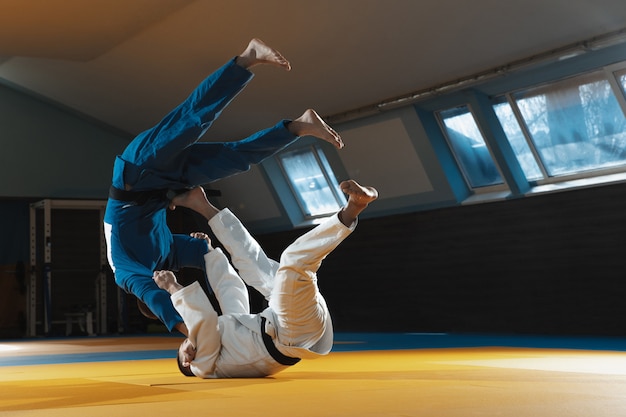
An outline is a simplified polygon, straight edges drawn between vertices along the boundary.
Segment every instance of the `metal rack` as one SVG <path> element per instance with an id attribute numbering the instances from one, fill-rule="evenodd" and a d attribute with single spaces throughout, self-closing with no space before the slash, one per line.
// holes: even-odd
<path id="1" fill-rule="evenodd" d="M 35 336 L 37 321 L 37 280 L 38 242 L 37 236 L 38 226 L 37 210 L 43 210 L 43 285 L 43 329 L 45 335 L 51 331 L 52 323 L 52 286 L 53 280 L 52 257 L 52 210 L 59 209 L 94 210 L 99 212 L 100 225 L 103 224 L 104 213 L 107 201 L 101 200 L 64 200 L 44 199 L 30 205 L 30 274 L 27 289 L 26 309 L 27 321 L 27 336 Z M 96 306 L 95 317 L 89 312 L 85 312 L 85 320 L 96 320 L 96 332 L 105 332 L 107 328 L 107 276 L 106 272 L 108 267 L 106 243 L 103 231 L 101 226 L 100 231 L 100 264 L 96 279 Z"/>

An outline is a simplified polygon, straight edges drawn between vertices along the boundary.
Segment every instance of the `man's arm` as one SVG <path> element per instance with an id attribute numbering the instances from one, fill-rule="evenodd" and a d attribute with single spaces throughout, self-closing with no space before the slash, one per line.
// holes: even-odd
<path id="1" fill-rule="evenodd" d="M 153 278 L 155 282 L 160 288 L 165 290 L 171 295 L 183 288 L 183 286 L 177 282 L 175 275 L 169 271 L 157 271 L 153 273 Z M 186 336 L 189 336 L 189 330 L 184 322 L 180 322 L 175 325 L 175 328 L 181 333 Z"/>
<path id="2" fill-rule="evenodd" d="M 155 271 L 152 278 L 158 286 L 169 293 L 174 306 L 182 317 L 188 329 L 188 340 L 196 348 L 195 357 L 191 363 L 191 370 L 198 377 L 207 377 L 213 374 L 221 346 L 221 339 L 218 324 L 218 317 L 203 289 L 197 281 L 185 287 L 178 283 L 175 275 L 170 271 Z"/>

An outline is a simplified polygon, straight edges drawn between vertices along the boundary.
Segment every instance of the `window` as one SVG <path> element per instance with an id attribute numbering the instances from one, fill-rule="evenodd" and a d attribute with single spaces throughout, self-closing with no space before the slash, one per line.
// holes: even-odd
<path id="1" fill-rule="evenodd" d="M 497 116 L 516 156 L 525 175 L 528 180 L 536 180 L 541 179 L 543 175 L 537 162 L 535 157 L 521 128 L 514 113 L 512 106 L 506 101 L 494 105 L 494 109 Z"/>
<path id="2" fill-rule="evenodd" d="M 510 94 L 507 102 L 502 100 L 494 108 L 509 140 L 526 175 L 528 180 L 575 174 L 586 171 L 607 169 L 626 165 L 626 119 L 608 79 L 604 71 L 597 71 L 550 84 Z M 620 80 L 623 86 L 626 82 L 626 74 L 622 73 Z"/>
<path id="3" fill-rule="evenodd" d="M 305 217 L 310 219 L 335 213 L 346 203 L 345 197 L 341 191 L 329 164 L 323 152 L 317 146 L 311 146 L 290 151 L 283 152 L 277 155 L 279 163 L 288 179 L 291 189 Z"/>
<path id="4" fill-rule="evenodd" d="M 485 142 L 482 134 L 468 106 L 462 106 L 439 112 L 440 119 L 443 125 L 445 134 L 461 170 L 472 188 L 477 188 L 503 184 L 502 178 Z"/>

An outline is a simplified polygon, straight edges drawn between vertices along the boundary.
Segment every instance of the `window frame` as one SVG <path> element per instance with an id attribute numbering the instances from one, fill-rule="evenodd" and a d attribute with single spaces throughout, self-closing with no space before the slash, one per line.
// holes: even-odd
<path id="1" fill-rule="evenodd" d="M 469 102 L 464 102 L 456 105 L 443 108 L 435 111 L 435 117 L 446 144 L 468 189 L 474 194 L 481 194 L 500 193 L 509 189 L 498 160 L 495 156 L 493 151 L 486 138 L 484 127 L 479 121 L 473 108 L 473 104 Z M 471 115 L 475 123 L 493 163 L 503 183 L 480 186 L 472 186 L 471 182 L 459 158 L 460 158 L 451 142 L 445 122 L 442 113 L 451 110 L 466 107 Z"/>
<path id="2" fill-rule="evenodd" d="M 294 228 L 307 227 L 317 225 L 333 214 L 313 218 L 306 216 L 299 203 L 290 183 L 291 182 L 282 168 L 278 158 L 280 154 L 313 146 L 318 148 L 328 162 L 328 166 L 337 182 L 342 178 L 348 178 L 347 172 L 335 147 L 331 144 L 311 136 L 303 136 L 271 157 L 267 158 L 260 163 L 260 167 L 273 192 L 282 214 L 290 226 Z"/>
<path id="3" fill-rule="evenodd" d="M 288 185 L 294 199 L 297 203 L 304 221 L 314 221 L 328 217 L 334 214 L 346 204 L 346 200 L 339 188 L 338 182 L 329 162 L 320 146 L 316 144 L 310 144 L 305 146 L 284 150 L 278 153 L 274 156 Z M 320 169 L 337 205 L 336 209 L 331 211 L 319 214 L 309 214 L 306 208 L 306 200 L 296 188 L 284 165 L 283 157 L 288 154 L 304 151 L 302 150 L 307 150 L 312 154 Z"/>
<path id="4" fill-rule="evenodd" d="M 538 186 L 549 185 L 585 179 L 626 173 L 626 158 L 620 166 L 584 170 L 565 174 L 550 175 L 534 142 L 528 127 L 514 96 L 520 92 L 532 90 L 562 82 L 568 79 L 580 78 L 593 73 L 603 73 L 606 80 L 609 84 L 612 92 L 626 119 L 626 93 L 619 80 L 617 73 L 626 70 L 626 61 L 618 63 L 589 69 L 577 73 L 543 82 L 530 85 L 503 93 L 493 98 L 494 106 L 501 103 L 503 98 L 509 104 L 524 137 L 542 174 L 542 178 L 529 180 L 529 184 Z"/>

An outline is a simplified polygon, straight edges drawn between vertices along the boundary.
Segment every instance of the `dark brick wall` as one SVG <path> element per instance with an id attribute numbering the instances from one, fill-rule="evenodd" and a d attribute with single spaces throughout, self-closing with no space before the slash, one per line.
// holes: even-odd
<path id="1" fill-rule="evenodd" d="M 340 331 L 476 332 L 592 335 L 626 335 L 626 256 L 626 185 L 614 185 L 477 205 L 449 208 L 361 221 L 356 231 L 325 261 L 319 274 L 319 283 L 333 314 L 336 329 Z M 301 232 L 290 232 L 258 236 L 266 250 L 274 256 Z"/>
<path id="2" fill-rule="evenodd" d="M 466 332 L 573 335 L 626 336 L 626 185 L 620 184 L 504 201 L 362 220 L 355 232 L 326 259 L 319 274 L 319 284 L 332 312 L 337 331 Z M 95 278 L 99 265 L 99 218 L 94 212 L 55 210 L 53 222 L 53 319 L 62 321 L 63 313 L 95 303 Z M 306 229 L 256 236 L 268 254 L 277 259 L 284 248 Z M 182 208 L 172 213 L 169 220 L 174 231 L 181 233 L 206 229 L 203 222 Z M 152 322 L 137 313 L 134 297 L 125 296 L 127 303 L 123 326 L 126 332 L 144 332 Z M 117 289 L 111 276 L 109 283 L 108 312 L 109 332 L 116 332 L 119 327 Z M 204 278 L 196 271 L 185 270 L 178 274 L 183 284 Z M 259 294 L 252 294 L 252 308 L 257 311 L 265 306 Z M 13 321 L 2 325 L 14 335 L 24 324 Z M 38 322 L 42 321 L 42 300 L 38 294 Z M 58 324 L 53 333 L 63 333 L 63 326 Z M 15 297 L 23 297 L 22 291 L 15 290 Z"/>

